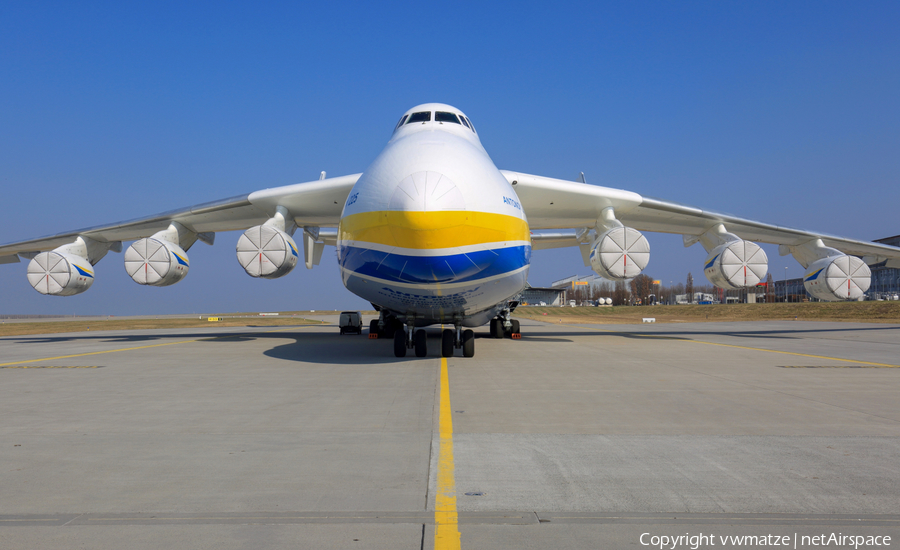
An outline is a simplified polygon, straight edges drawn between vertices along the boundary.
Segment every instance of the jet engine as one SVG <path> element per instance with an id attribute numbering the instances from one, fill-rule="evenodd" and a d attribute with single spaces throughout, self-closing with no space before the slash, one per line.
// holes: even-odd
<path id="1" fill-rule="evenodd" d="M 179 282 L 187 275 L 189 268 L 188 256 L 180 246 L 166 240 L 150 237 L 141 239 L 133 243 L 126 251 L 124 256 L 125 268 L 128 274 L 138 284 L 154 286 L 168 286 Z"/>
<path id="2" fill-rule="evenodd" d="M 704 272 L 708 280 L 718 287 L 726 289 L 734 289 L 752 287 L 758 284 L 765 278 L 768 268 L 768 261 L 767 256 L 760 246 L 752 242 L 738 239 L 724 243 L 714 248 L 709 254 L 704 265 Z"/>
<path id="3" fill-rule="evenodd" d="M 236 248 L 238 261 L 250 276 L 259 278 L 274 279 L 286 275 L 296 266 L 299 257 L 295 243 L 290 235 L 278 228 L 268 225 L 253 226 L 243 233 L 239 239 Z"/>
<path id="4" fill-rule="evenodd" d="M 29 263 L 27 270 L 27 277 L 33 288 L 42 294 L 58 296 L 69 296 L 79 294 L 90 288 L 94 280 L 93 268 L 87 259 L 69 253 L 56 251 L 38 253 Z"/>
<path id="5" fill-rule="evenodd" d="M 860 259 L 854 256 L 842 255 L 836 255 L 817 260 L 809 265 L 804 281 L 804 285 L 809 294 L 824 301 L 858 300 L 870 286 L 871 272 L 868 266 Z"/>
<path id="6" fill-rule="evenodd" d="M 620 226 L 608 230 L 600 235 L 594 243 L 589 257 L 591 266 L 594 272 L 607 279 L 620 280 L 631 278 L 639 275 L 649 262 L 650 248 L 647 239 L 638 231 L 628 227 Z"/>

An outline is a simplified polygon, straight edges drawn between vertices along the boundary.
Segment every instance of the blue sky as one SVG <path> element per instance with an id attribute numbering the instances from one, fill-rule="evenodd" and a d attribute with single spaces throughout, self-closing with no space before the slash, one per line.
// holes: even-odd
<path id="1" fill-rule="evenodd" d="M 451 103 L 470 115 L 497 167 L 572 180 L 583 170 L 590 182 L 774 223 L 870 240 L 900 233 L 896 213 L 900 204 L 900 5 L 895 2 L 516 3 L 146 3 L 6 2 L 0 6 L 0 243 L 140 216 L 271 187 L 364 170 L 383 147 L 399 115 L 413 105 L 434 101 Z M 357 308 L 367 305 L 342 287 L 331 247 L 312 272 L 300 267 L 278 281 L 253 280 L 242 271 L 233 254 L 239 233 L 222 233 L 213 248 L 199 243 L 190 250 L 191 270 L 185 281 L 168 288 L 148 288 L 134 284 L 124 271 L 121 255 L 111 254 L 97 265 L 97 281 L 87 293 L 69 298 L 44 297 L 30 289 L 23 264 L 0 266 L 0 313 L 133 314 Z M 702 282 L 703 248 L 683 249 L 680 236 L 648 234 L 653 252 L 647 275 L 682 282 L 689 271 Z M 572 274 L 588 274 L 576 249 L 535 252 L 530 280 L 535 287 Z M 774 276 L 800 276 L 802 267 L 766 246 Z"/>

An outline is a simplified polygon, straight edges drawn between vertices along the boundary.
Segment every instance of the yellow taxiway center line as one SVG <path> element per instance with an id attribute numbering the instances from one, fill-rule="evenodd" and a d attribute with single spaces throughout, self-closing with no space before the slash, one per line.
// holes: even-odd
<path id="1" fill-rule="evenodd" d="M 439 451 L 435 503 L 435 539 L 434 546 L 435 550 L 459 550 L 461 546 L 461 537 L 458 527 L 458 518 L 456 496 L 454 454 L 453 456 L 453 433 L 449 387 L 447 359 L 442 357 L 441 361 L 440 384 L 439 427 Z"/>
<path id="2" fill-rule="evenodd" d="M 26 360 L 20 360 L 7 363 L 0 363 L 0 367 L 30 363 L 96 355 L 110 353 L 123 352 L 142 349 L 182 344 L 219 339 L 251 335 L 260 333 L 239 333 L 231 335 L 172 342 L 108 350 L 60 356 Z M 296 329 L 298 327 L 288 327 L 290 328 L 260 332 L 264 333 L 280 332 L 286 330 Z"/>

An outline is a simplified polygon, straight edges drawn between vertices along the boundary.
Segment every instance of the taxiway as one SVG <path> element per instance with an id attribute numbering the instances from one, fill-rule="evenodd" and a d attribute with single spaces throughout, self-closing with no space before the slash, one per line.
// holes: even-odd
<path id="1" fill-rule="evenodd" d="M 335 326 L 262 327 L 77 333 L 0 338 L 0 539 L 4 548 L 259 548 L 274 547 L 411 549 L 445 547 L 435 530 L 458 530 L 462 548 L 641 548 L 640 534 L 739 534 L 850 533 L 900 537 L 900 325 L 809 322 L 712 323 L 641 325 L 561 325 L 522 321 L 523 340 L 491 340 L 481 329 L 474 358 L 441 359 L 438 330 L 431 330 L 428 358 L 394 358 L 390 341 L 340 334 Z"/>

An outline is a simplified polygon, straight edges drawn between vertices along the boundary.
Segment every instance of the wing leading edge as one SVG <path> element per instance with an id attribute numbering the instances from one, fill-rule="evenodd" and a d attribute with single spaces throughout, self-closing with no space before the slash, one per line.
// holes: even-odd
<path id="1" fill-rule="evenodd" d="M 818 239 L 825 245 L 847 254 L 866 257 L 866 262 L 872 264 L 888 260 L 888 265 L 900 267 L 900 248 L 877 243 L 857 240 L 815 232 L 784 227 L 705 210 L 669 201 L 643 196 L 627 191 L 507 171 L 501 171 L 514 187 L 532 228 L 535 249 L 582 245 L 578 228 L 593 228 L 608 207 L 613 209 L 617 220 L 630 227 L 643 231 L 683 234 L 686 246 L 698 242 L 701 235 L 721 225 L 729 232 L 747 240 L 793 247 L 797 247 Z"/>
<path id="2" fill-rule="evenodd" d="M 175 221 L 199 236 L 199 240 L 212 243 L 212 233 L 245 229 L 270 219 L 280 207 L 284 209 L 296 226 L 334 227 L 339 224 L 342 207 L 360 174 L 355 174 L 273 188 L 135 219 L 85 228 L 33 239 L 0 245 L 0 263 L 15 263 L 19 254 L 30 256 L 34 253 L 70 244 L 79 237 L 85 237 L 99 243 L 111 244 L 143 238 L 166 229 Z M 110 246 L 114 251 L 121 246 Z"/>

